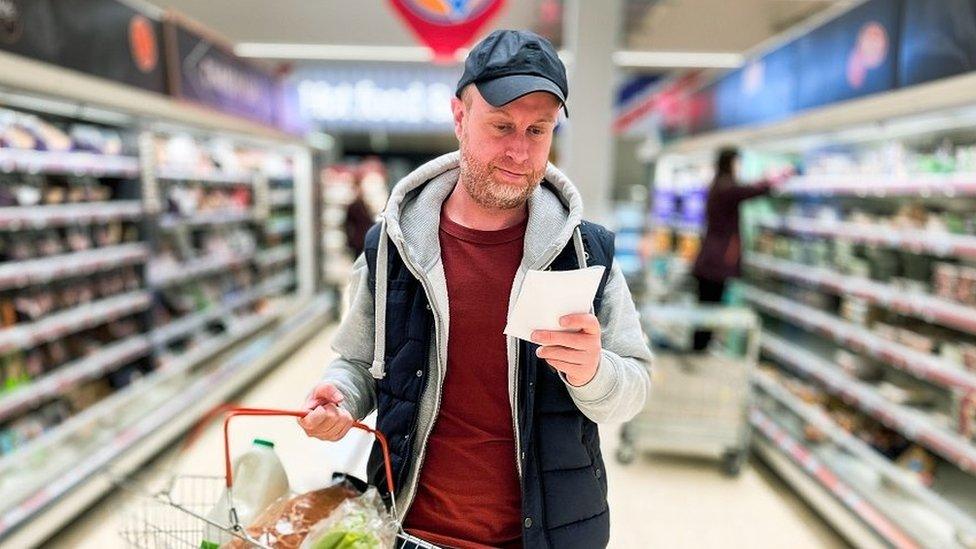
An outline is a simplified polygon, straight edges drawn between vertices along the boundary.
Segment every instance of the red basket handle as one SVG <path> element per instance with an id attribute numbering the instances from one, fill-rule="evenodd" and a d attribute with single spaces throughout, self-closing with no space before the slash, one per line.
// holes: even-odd
<path id="1" fill-rule="evenodd" d="M 304 417 L 310 412 L 306 411 L 275 409 L 254 408 L 230 408 L 226 410 L 223 429 L 224 433 L 225 475 L 227 489 L 231 488 L 233 483 L 233 474 L 230 456 L 229 435 L 229 423 L 232 418 L 240 416 L 294 416 L 300 418 Z M 359 422 L 354 422 L 353 427 L 367 432 L 373 435 L 381 446 L 385 467 L 387 486 L 390 494 L 394 494 L 394 487 L 391 462 L 387 440 L 383 434 L 379 431 Z"/>

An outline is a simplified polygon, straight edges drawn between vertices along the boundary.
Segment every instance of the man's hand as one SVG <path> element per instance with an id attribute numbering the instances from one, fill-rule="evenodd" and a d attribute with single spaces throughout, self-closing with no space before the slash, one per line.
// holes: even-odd
<path id="1" fill-rule="evenodd" d="M 546 360 L 548 364 L 565 375 L 570 384 L 577 387 L 587 384 L 595 376 L 601 360 L 601 328 L 597 317 L 591 314 L 574 314 L 561 317 L 560 322 L 561 327 L 577 330 L 572 332 L 537 330 L 532 333 L 532 341 L 540 345 L 536 355 Z"/>
<path id="2" fill-rule="evenodd" d="M 342 439 L 352 427 L 354 420 L 349 412 L 338 405 L 345 399 L 338 389 L 330 382 L 320 382 L 313 390 L 303 406 L 307 413 L 304 417 L 298 419 L 299 425 L 304 429 L 308 436 L 328 441 L 336 441 Z"/>

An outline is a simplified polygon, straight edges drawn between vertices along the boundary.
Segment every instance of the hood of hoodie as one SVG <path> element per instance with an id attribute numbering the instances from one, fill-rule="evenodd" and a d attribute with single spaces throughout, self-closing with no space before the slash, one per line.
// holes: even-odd
<path id="1" fill-rule="evenodd" d="M 385 221 L 387 234 L 411 263 L 423 271 L 428 273 L 440 260 L 439 238 L 431 238 L 439 226 L 442 205 L 457 184 L 460 172 L 460 153 L 456 151 L 441 156 L 422 165 L 398 182 L 392 191 L 386 207 L 381 216 Z M 566 176 L 553 165 L 548 163 L 543 182 L 535 190 L 528 200 L 529 215 L 524 242 L 523 266 L 527 268 L 539 268 L 540 259 L 552 257 L 568 243 L 582 217 L 583 204 L 579 192 Z"/>

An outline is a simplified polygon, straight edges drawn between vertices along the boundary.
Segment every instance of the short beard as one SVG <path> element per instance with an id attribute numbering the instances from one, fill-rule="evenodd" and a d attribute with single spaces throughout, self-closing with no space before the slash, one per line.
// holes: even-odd
<path id="1" fill-rule="evenodd" d="M 475 160 L 467 151 L 463 141 L 460 148 L 461 152 L 461 170 L 460 181 L 471 198 L 478 204 L 484 208 L 498 210 L 509 210 L 521 207 L 526 204 L 529 198 L 541 182 L 544 172 L 540 171 L 531 172 L 525 176 L 526 184 L 521 186 L 498 183 L 493 176 L 494 169 L 491 165 Z"/>

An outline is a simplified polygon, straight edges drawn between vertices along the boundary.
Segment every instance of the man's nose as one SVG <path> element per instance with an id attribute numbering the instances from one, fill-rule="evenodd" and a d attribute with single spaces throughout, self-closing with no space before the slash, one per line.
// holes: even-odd
<path id="1" fill-rule="evenodd" d="M 528 140 L 526 136 L 522 135 L 516 135 L 511 138 L 506 151 L 507 156 L 515 163 L 522 164 L 528 160 Z"/>

